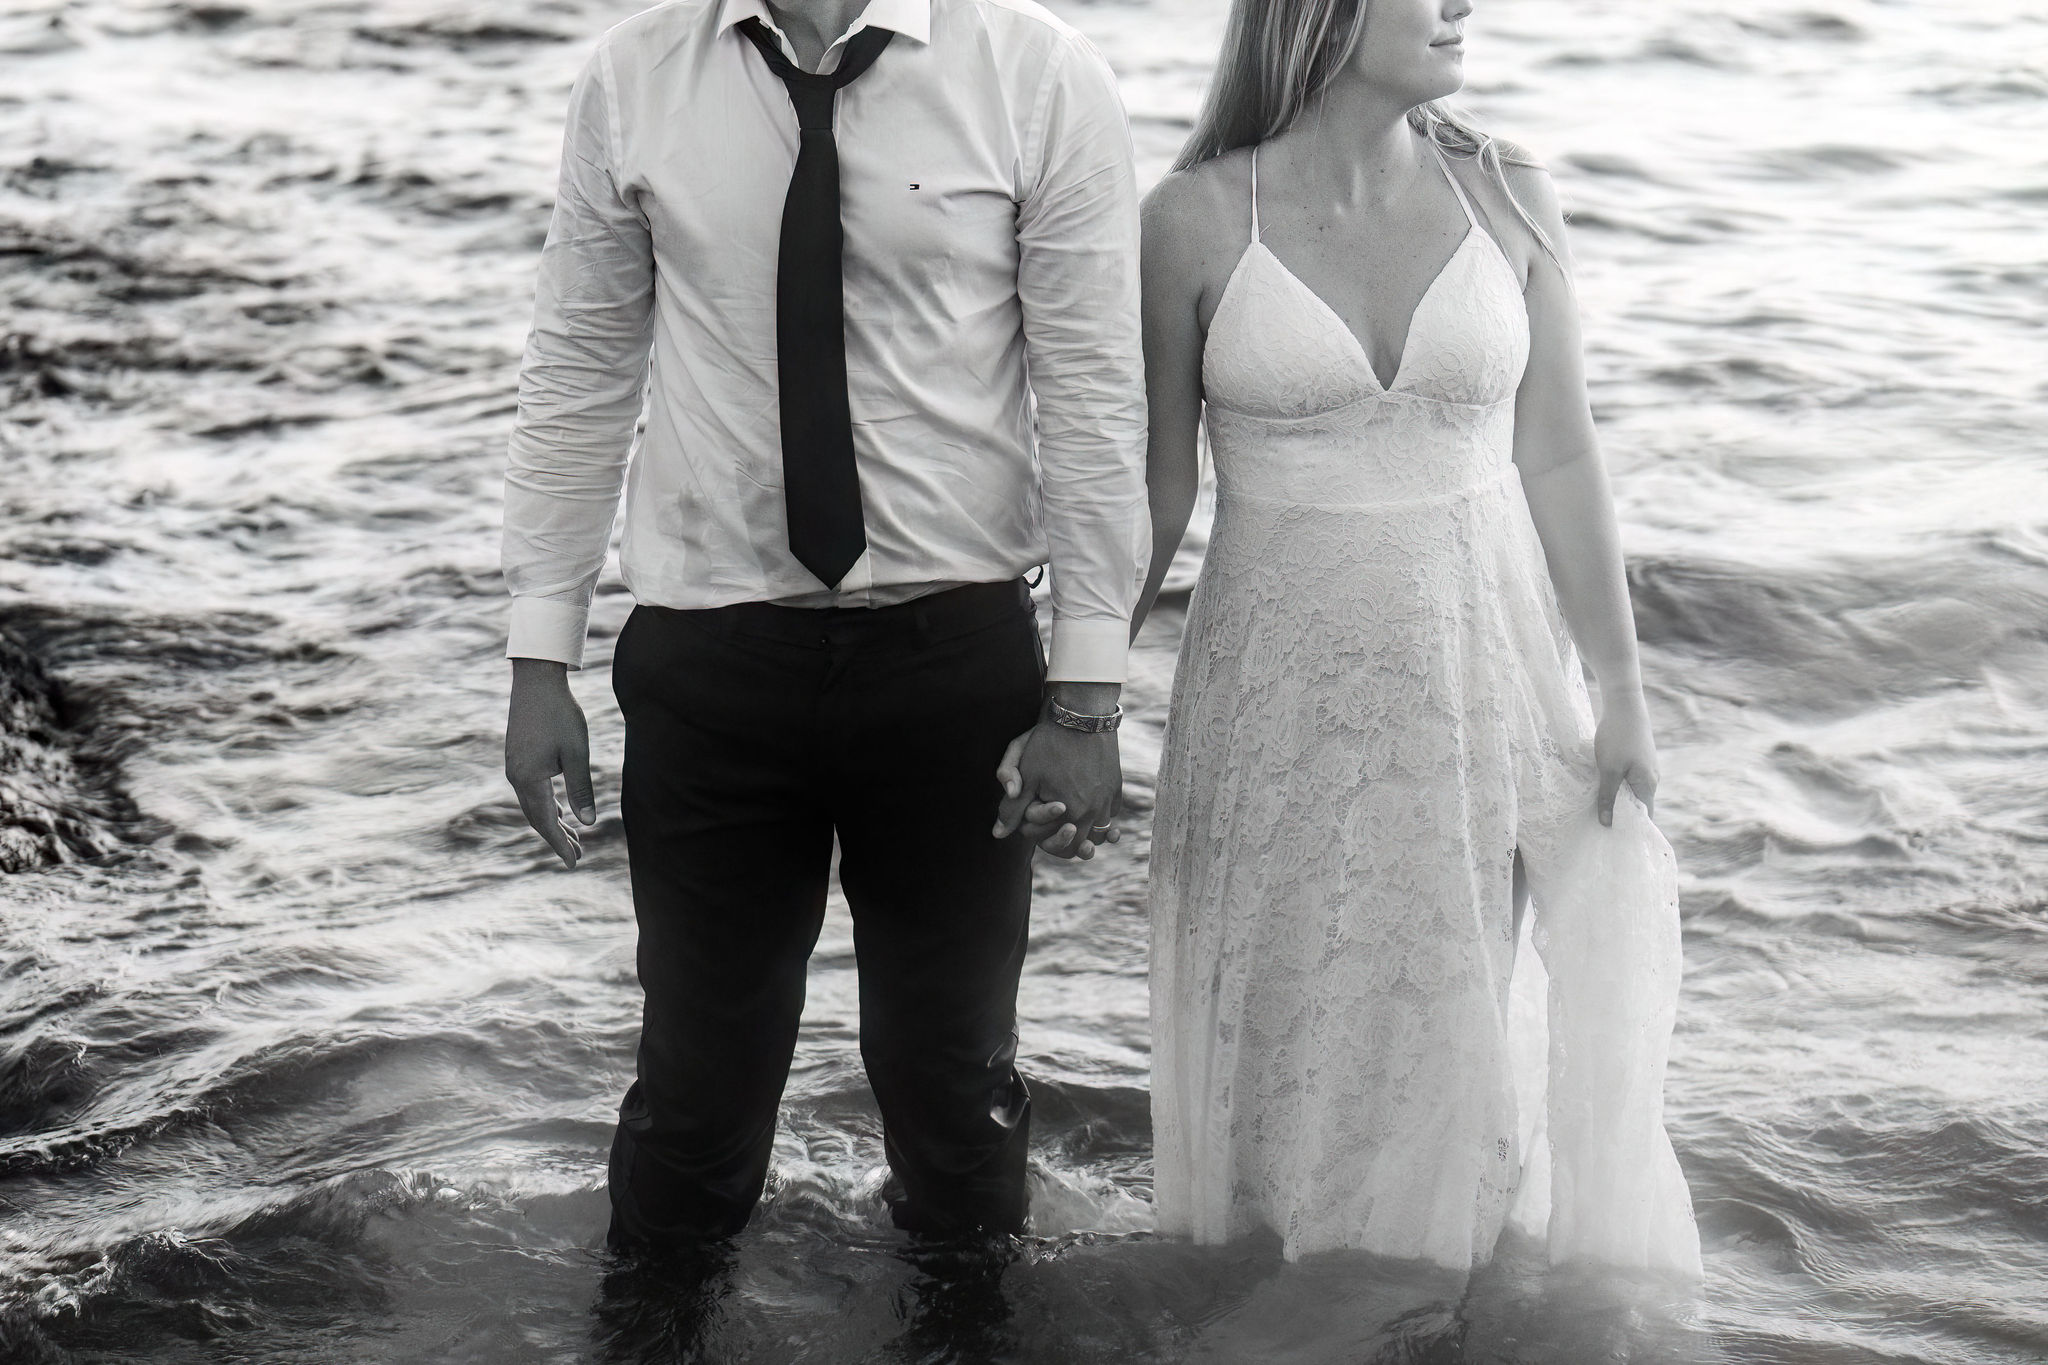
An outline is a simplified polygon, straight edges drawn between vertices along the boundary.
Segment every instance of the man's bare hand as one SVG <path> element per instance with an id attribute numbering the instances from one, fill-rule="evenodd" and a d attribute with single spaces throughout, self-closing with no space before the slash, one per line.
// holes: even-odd
<path id="1" fill-rule="evenodd" d="M 997 779 L 1004 789 L 993 834 L 998 838 L 1019 834 L 1059 857 L 1090 859 L 1097 845 L 1117 842 L 1121 835 L 1114 823 L 1121 796 L 1120 754 L 1115 731 L 1091 734 L 1060 727 L 1047 718 L 1011 742 L 998 768 Z"/>
<path id="2" fill-rule="evenodd" d="M 584 827 L 596 822 L 586 719 L 568 687 L 565 664 L 549 660 L 515 659 L 505 747 L 505 771 L 526 819 L 569 868 L 574 868 L 582 853 L 579 832 L 567 820 L 571 809 Z M 555 779 L 561 777 L 566 788 L 567 805 L 558 797 Z"/>
<path id="3" fill-rule="evenodd" d="M 1066 803 L 1059 801 L 1027 801 L 1014 827 L 1008 825 L 1002 817 L 1009 802 L 999 803 L 999 817 L 994 832 L 995 837 L 1006 837 L 1011 833 L 1049 848 L 1048 840 L 1057 833 L 1057 842 L 1064 848 L 1077 831 L 1064 821 Z M 1034 731 L 1025 731 L 1011 741 L 998 765 L 996 776 L 1006 798 L 1018 798 L 1023 790 L 1020 768 L 1023 755 Z"/>

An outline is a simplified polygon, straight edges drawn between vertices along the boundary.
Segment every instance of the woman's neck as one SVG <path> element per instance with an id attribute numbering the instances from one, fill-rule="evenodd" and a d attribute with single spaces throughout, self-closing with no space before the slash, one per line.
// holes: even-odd
<path id="1" fill-rule="evenodd" d="M 1298 142 L 1291 158 L 1340 204 L 1361 207 L 1382 207 L 1403 196 L 1423 168 L 1422 147 L 1407 123 L 1408 105 L 1393 100 L 1348 73 L 1340 73 L 1306 106 L 1285 140 Z"/>

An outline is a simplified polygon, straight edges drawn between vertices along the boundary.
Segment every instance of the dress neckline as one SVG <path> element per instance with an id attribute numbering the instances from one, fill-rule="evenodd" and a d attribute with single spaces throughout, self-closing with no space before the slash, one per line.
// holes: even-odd
<path id="1" fill-rule="evenodd" d="M 1411 310 L 1403 332 L 1392 379 L 1382 382 L 1373 364 L 1367 341 L 1359 336 L 1330 303 L 1305 282 L 1277 254 L 1264 244 L 1258 210 L 1257 166 L 1259 146 L 1255 143 L 1250 150 L 1250 198 L 1251 238 L 1232 273 L 1231 284 L 1254 250 L 1262 252 L 1282 273 L 1292 286 L 1331 321 L 1348 341 L 1366 377 L 1380 395 L 1397 391 L 1406 374 L 1418 320 L 1450 268 L 1478 237 L 1491 237 L 1482 232 L 1470 200 L 1453 175 L 1441 151 L 1432 140 L 1429 144 L 1434 159 L 1462 209 L 1468 225 L 1449 256 L 1441 263 Z"/>

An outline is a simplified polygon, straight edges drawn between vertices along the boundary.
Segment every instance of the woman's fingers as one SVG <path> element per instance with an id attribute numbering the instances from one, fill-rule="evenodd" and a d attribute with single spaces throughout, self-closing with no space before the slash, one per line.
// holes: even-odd
<path id="1" fill-rule="evenodd" d="M 1654 799 L 1658 784 L 1658 776 L 1654 770 L 1649 770 L 1638 765 L 1631 768 L 1626 779 L 1629 786 L 1634 793 L 1642 802 L 1648 815 L 1654 816 Z"/>
<path id="2" fill-rule="evenodd" d="M 1021 794 L 1021 760 L 1030 731 L 1026 731 L 1013 739 L 1006 748 L 996 771 L 996 778 L 1006 797 L 1013 798 Z"/>
<path id="3" fill-rule="evenodd" d="M 1614 803 L 1624 776 L 1624 770 L 1619 767 L 1603 767 L 1599 774 L 1596 802 L 1596 810 L 1600 823 L 1604 826 L 1612 826 Z"/>
<path id="4" fill-rule="evenodd" d="M 1109 813 L 1099 810 L 1084 809 L 1071 811 L 1055 838 L 1041 842 L 1041 847 L 1058 856 L 1089 861 L 1099 845 L 1115 841 L 1116 830 Z"/>
<path id="5" fill-rule="evenodd" d="M 1066 807 L 1062 802 L 1031 803 L 1026 809 L 1026 817 L 1016 828 L 1015 832 L 1017 836 L 1030 842 L 1043 844 L 1047 837 L 1057 831 L 1065 821 Z"/>
<path id="6" fill-rule="evenodd" d="M 1080 829 L 1075 823 L 1067 822 L 1060 825 L 1052 835 L 1040 842 L 1040 847 L 1060 857 L 1087 859 L 1092 857 L 1093 848 L 1082 836 Z"/>
<path id="7" fill-rule="evenodd" d="M 1057 802 L 1038 802 L 1020 796 L 1006 799 L 999 805 L 998 819 L 993 831 L 994 837 L 1001 838 L 1016 834 L 1035 842 L 1057 827 L 1066 811 L 1064 804 Z"/>
<path id="8" fill-rule="evenodd" d="M 1025 793 L 1021 764 L 1031 731 L 1026 731 L 1010 741 L 998 765 L 995 775 L 1003 794 L 999 802 L 997 818 L 992 832 L 994 837 L 1003 838 L 1020 831 L 1030 823 L 1029 808 L 1036 793 Z"/>
<path id="9" fill-rule="evenodd" d="M 1656 772 L 1639 763 L 1632 763 L 1624 767 L 1601 770 L 1596 798 L 1596 809 L 1602 826 L 1612 826 L 1614 805 L 1621 787 L 1625 784 L 1642 803 L 1647 814 L 1654 814 L 1654 798 L 1658 782 Z"/>

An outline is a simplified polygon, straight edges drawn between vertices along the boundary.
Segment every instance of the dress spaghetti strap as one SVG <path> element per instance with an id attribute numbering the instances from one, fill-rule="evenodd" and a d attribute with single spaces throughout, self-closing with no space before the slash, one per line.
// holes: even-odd
<path id="1" fill-rule="evenodd" d="M 1258 191 L 1257 164 L 1259 147 L 1256 143 L 1250 149 L 1250 200 L 1251 238 L 1254 243 L 1261 239 L 1258 209 Z"/>
<path id="2" fill-rule="evenodd" d="M 1457 199 L 1471 228 L 1479 230 L 1480 224 L 1466 192 L 1452 173 L 1440 146 L 1431 138 L 1429 144 L 1439 166 L 1445 176 Z"/>

